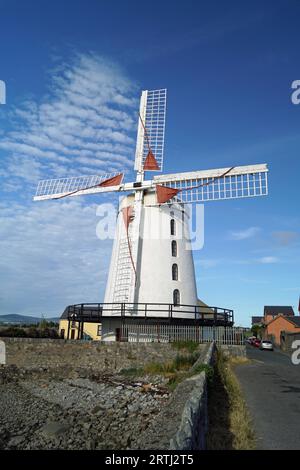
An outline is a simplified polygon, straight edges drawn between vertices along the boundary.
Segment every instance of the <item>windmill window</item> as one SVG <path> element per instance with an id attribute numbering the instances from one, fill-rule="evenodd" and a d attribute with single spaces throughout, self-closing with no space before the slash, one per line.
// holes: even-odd
<path id="1" fill-rule="evenodd" d="M 176 233 L 175 219 L 171 219 L 170 223 L 170 227 L 171 235 L 175 235 Z"/>
<path id="2" fill-rule="evenodd" d="M 172 255 L 173 257 L 177 257 L 177 243 L 174 239 L 171 244 Z"/>
<path id="3" fill-rule="evenodd" d="M 178 289 L 175 289 L 173 292 L 173 302 L 174 306 L 180 305 L 180 293 Z"/>
<path id="4" fill-rule="evenodd" d="M 178 266 L 177 264 L 173 264 L 172 267 L 172 280 L 177 281 L 178 279 Z"/>

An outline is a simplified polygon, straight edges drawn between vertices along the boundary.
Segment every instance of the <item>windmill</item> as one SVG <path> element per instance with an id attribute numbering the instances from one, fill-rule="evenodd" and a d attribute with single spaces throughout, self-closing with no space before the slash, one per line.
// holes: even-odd
<path id="1" fill-rule="evenodd" d="M 116 231 L 104 301 L 104 305 L 112 305 L 107 314 L 111 316 L 119 312 L 118 305 L 129 305 L 136 316 L 146 315 L 145 309 L 149 303 L 157 305 L 150 315 L 160 317 L 167 315 L 165 305 L 176 306 L 176 317 L 194 318 L 195 307 L 198 301 L 192 251 L 188 245 L 188 220 L 190 216 L 187 204 L 202 202 L 268 195 L 267 172 L 267 164 L 260 164 L 169 174 L 159 174 L 149 179 L 145 178 L 145 172 L 162 172 L 163 162 L 167 89 L 142 91 L 139 110 L 137 140 L 134 167 L 137 179 L 133 182 L 123 182 L 123 173 L 45 180 L 39 182 L 34 200 L 37 201 L 108 192 L 131 194 L 123 198 L 119 208 Z M 150 232 L 156 227 L 165 228 L 168 236 L 151 236 Z M 142 313 L 137 305 L 144 305 Z"/>

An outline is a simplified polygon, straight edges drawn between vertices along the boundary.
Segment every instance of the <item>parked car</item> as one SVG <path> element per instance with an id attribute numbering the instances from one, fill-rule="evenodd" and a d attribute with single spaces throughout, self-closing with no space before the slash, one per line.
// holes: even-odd
<path id="1" fill-rule="evenodd" d="M 260 347 L 261 341 L 260 339 L 256 338 L 253 343 L 254 346 L 258 348 Z"/>
<path id="2" fill-rule="evenodd" d="M 260 347 L 261 350 L 269 350 L 273 351 L 273 343 L 271 341 L 267 340 L 262 340 L 259 347 Z"/>
<path id="3" fill-rule="evenodd" d="M 248 344 L 253 344 L 253 341 L 257 339 L 256 338 L 255 336 L 250 336 L 252 337 L 248 337 L 246 341 L 247 341 Z"/>

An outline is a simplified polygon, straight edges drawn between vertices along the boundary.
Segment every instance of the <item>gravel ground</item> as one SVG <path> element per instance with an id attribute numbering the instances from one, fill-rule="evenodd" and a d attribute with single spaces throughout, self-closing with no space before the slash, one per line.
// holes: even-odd
<path id="1" fill-rule="evenodd" d="M 66 372 L 44 368 L 36 370 L 8 366 L 0 368 L 0 449 L 140 449 L 139 440 L 141 435 L 145 436 L 148 428 L 168 402 L 170 397 L 161 377 L 154 378 L 130 379 L 117 375 L 94 374 L 82 371 L 65 376 Z"/>

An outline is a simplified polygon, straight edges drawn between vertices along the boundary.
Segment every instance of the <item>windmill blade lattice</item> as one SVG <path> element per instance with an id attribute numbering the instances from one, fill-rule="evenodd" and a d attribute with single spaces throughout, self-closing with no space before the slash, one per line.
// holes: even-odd
<path id="1" fill-rule="evenodd" d="M 43 180 L 38 183 L 37 189 L 34 198 L 35 201 L 42 200 L 64 198 L 62 197 L 97 193 L 102 192 L 115 191 L 121 183 L 124 175 L 120 173 L 109 173 L 111 174 L 81 176 L 77 177 Z"/>
<path id="2" fill-rule="evenodd" d="M 139 116 L 139 120 L 137 142 L 135 164 L 135 170 L 139 171 L 143 171 L 146 159 L 150 151 L 157 163 L 157 168 L 150 171 L 162 171 L 164 150 L 165 126 L 167 89 L 160 89 L 158 90 L 151 90 L 143 91 L 142 93 Z"/>
<path id="3" fill-rule="evenodd" d="M 156 176 L 154 178 L 154 183 L 160 186 L 177 190 L 176 200 L 183 203 L 202 202 L 206 201 L 252 197 L 263 196 L 268 194 L 268 183 L 267 176 L 268 170 L 266 164 L 260 164 L 258 165 L 244 166 L 211 170 Z M 163 201 L 163 198 L 159 203 L 170 202 L 170 199 Z"/>

